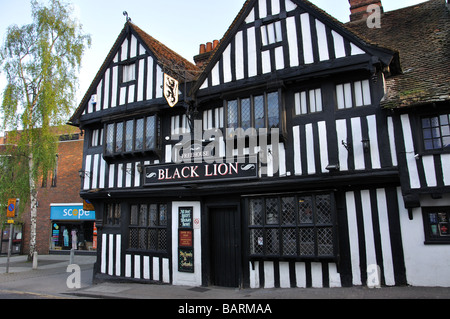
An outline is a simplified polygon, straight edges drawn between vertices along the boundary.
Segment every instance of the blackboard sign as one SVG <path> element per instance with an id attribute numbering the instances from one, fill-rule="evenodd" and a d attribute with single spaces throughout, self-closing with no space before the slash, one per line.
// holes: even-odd
<path id="1" fill-rule="evenodd" d="M 193 207 L 180 207 L 179 210 L 179 228 L 189 228 L 189 229 L 193 228 Z"/>
<path id="2" fill-rule="evenodd" d="M 179 262 L 179 269 L 177 269 L 181 272 L 188 272 L 193 273 L 194 271 L 194 252 L 192 248 L 179 248 L 179 256 L 178 254 Z"/>

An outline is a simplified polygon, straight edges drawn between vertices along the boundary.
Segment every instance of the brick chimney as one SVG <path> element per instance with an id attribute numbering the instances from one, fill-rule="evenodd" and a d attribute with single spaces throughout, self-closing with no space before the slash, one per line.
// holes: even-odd
<path id="1" fill-rule="evenodd" d="M 381 13 L 383 13 L 383 7 L 381 1 L 382 0 L 349 0 L 350 6 L 351 15 L 350 16 L 350 21 L 355 21 L 362 20 L 367 18 L 369 14 L 367 11 L 368 6 L 373 5 L 373 4 L 378 5 L 381 9 Z"/>
<path id="2" fill-rule="evenodd" d="M 195 56 L 194 57 L 194 61 L 199 68 L 203 67 L 205 63 L 207 63 L 211 55 L 219 44 L 219 40 L 214 40 L 213 42 L 209 42 L 205 44 L 201 44 L 200 47 L 199 54 Z"/>

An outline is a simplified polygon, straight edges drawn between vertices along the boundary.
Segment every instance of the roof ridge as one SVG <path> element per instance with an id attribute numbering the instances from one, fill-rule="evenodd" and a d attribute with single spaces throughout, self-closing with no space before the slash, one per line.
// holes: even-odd
<path id="1" fill-rule="evenodd" d="M 189 71 L 189 80 L 192 80 L 197 77 L 200 70 L 197 66 L 158 40 L 143 30 L 135 24 L 129 21 L 126 23 L 129 24 L 145 43 L 160 62 L 173 71 L 177 73 L 182 70 L 179 69 L 175 70 L 173 66 L 180 66 L 184 68 L 184 71 Z"/>

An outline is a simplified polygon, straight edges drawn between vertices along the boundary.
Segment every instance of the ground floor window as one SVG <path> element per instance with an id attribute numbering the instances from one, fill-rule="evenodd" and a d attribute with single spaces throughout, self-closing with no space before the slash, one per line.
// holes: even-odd
<path id="1" fill-rule="evenodd" d="M 317 194 L 305 195 L 293 194 L 291 195 L 265 196 L 248 198 L 247 205 L 249 216 L 249 233 L 250 255 L 254 257 L 260 256 L 275 257 L 318 258 L 332 258 L 336 256 L 335 223 L 335 209 L 334 198 L 332 194 Z"/>
<path id="2" fill-rule="evenodd" d="M 441 243 L 450 244 L 450 207 L 433 207 L 427 208 L 423 207 L 423 212 L 425 232 L 425 243 Z"/>
<path id="3" fill-rule="evenodd" d="M 134 249 L 164 253 L 168 251 L 169 244 L 168 227 L 168 204 L 135 204 L 131 205 L 129 231 L 129 248 Z"/>

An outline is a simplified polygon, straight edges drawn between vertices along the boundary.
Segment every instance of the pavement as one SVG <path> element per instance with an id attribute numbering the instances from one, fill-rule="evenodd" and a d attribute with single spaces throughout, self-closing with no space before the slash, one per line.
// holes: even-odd
<path id="1" fill-rule="evenodd" d="M 0 257 L 0 297 L 12 295 L 19 299 L 29 296 L 36 299 L 144 299 L 189 301 L 196 300 L 233 300 L 229 302 L 260 300 L 275 300 L 328 299 L 332 300 L 353 299 L 450 299 L 450 288 L 436 287 L 385 287 L 377 289 L 370 289 L 366 287 L 305 289 L 300 288 L 282 289 L 239 289 L 215 287 L 191 287 L 137 283 L 133 282 L 106 282 L 93 284 L 93 267 L 96 260 L 95 256 L 74 255 L 73 263 L 79 266 L 80 276 L 77 283 L 72 269 L 68 269 L 70 260 L 68 255 L 39 255 L 37 269 L 33 269 L 33 263 L 27 261 L 27 256 L 13 256 L 10 260 L 9 273 L 5 273 L 6 269 L 6 257 Z"/>

